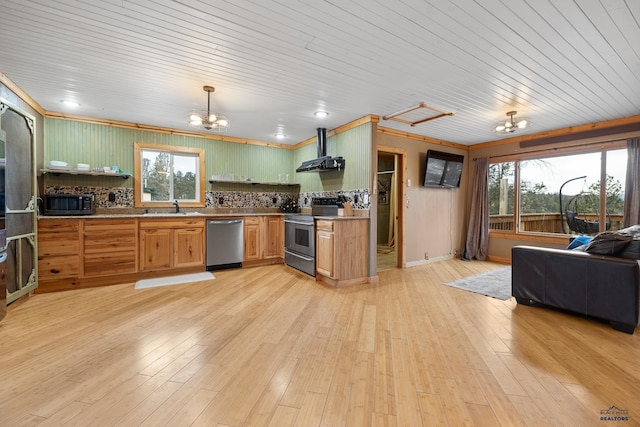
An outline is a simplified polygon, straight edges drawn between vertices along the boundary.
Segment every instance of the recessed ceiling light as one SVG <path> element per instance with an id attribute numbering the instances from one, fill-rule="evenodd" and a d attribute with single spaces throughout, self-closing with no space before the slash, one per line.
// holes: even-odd
<path id="1" fill-rule="evenodd" d="M 328 112 L 322 111 L 317 111 L 314 113 L 316 117 L 320 118 L 324 118 L 328 116 L 329 114 Z"/>
<path id="2" fill-rule="evenodd" d="M 287 136 L 285 134 L 281 133 L 276 133 L 274 136 L 278 139 L 283 139 Z"/>
<path id="3" fill-rule="evenodd" d="M 77 106 L 78 108 L 80 104 L 74 101 L 68 100 L 62 100 L 61 102 L 66 106 L 76 108 Z"/>

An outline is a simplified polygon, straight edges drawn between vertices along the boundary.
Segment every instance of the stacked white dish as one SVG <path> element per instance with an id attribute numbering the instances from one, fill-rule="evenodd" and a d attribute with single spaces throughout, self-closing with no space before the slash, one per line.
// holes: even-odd
<path id="1" fill-rule="evenodd" d="M 48 162 L 47 169 L 64 170 L 70 170 L 70 168 L 66 162 L 52 160 Z"/>
<path id="2" fill-rule="evenodd" d="M 78 170 L 76 171 L 90 172 L 90 165 L 88 164 L 78 163 L 76 169 Z"/>

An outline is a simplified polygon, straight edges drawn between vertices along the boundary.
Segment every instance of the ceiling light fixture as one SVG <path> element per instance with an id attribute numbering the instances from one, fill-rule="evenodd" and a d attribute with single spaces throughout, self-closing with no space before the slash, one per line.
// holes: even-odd
<path id="1" fill-rule="evenodd" d="M 274 136 L 278 139 L 283 139 L 287 136 L 285 134 L 281 133 L 276 133 Z"/>
<path id="2" fill-rule="evenodd" d="M 79 103 L 75 102 L 76 101 L 66 100 L 62 100 L 61 102 L 66 106 L 74 108 L 79 107 Z"/>
<path id="3" fill-rule="evenodd" d="M 506 121 L 501 121 L 496 124 L 494 129 L 496 133 L 501 134 L 510 134 L 520 130 L 524 130 L 531 125 L 531 121 L 526 118 L 514 118 L 518 111 L 510 111 L 505 114 L 509 117 Z"/>
<path id="4" fill-rule="evenodd" d="M 207 130 L 219 132 L 224 132 L 228 130 L 229 126 L 229 122 L 227 118 L 218 114 L 211 112 L 210 105 L 210 94 L 216 90 L 213 86 L 203 86 L 203 90 L 208 93 L 208 102 L 206 111 L 198 110 L 191 112 L 189 119 L 189 125 L 201 127 Z"/>
<path id="5" fill-rule="evenodd" d="M 324 118 L 328 116 L 329 114 L 328 112 L 322 111 L 317 111 L 313 114 L 317 117 L 320 118 Z"/>

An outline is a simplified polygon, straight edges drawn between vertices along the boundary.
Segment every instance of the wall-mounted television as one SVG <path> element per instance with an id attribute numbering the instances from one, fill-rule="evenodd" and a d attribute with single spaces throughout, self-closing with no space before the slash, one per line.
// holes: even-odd
<path id="1" fill-rule="evenodd" d="M 464 156 L 455 154 L 431 150 L 427 151 L 425 176 L 423 185 L 426 187 L 449 188 L 459 188 L 461 176 L 462 173 Z"/>

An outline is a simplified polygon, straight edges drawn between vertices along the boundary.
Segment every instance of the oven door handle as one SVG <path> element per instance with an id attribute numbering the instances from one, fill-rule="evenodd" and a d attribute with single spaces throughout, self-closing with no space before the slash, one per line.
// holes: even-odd
<path id="1" fill-rule="evenodd" d="M 314 261 L 315 259 L 311 257 L 307 257 L 302 255 L 301 254 L 292 252 L 287 250 L 286 252 L 294 256 L 302 259 L 306 261 Z"/>
<path id="2" fill-rule="evenodd" d="M 305 226 L 313 225 L 313 222 L 305 222 L 290 220 L 285 220 L 285 223 L 288 223 L 302 225 L 307 225 Z"/>

